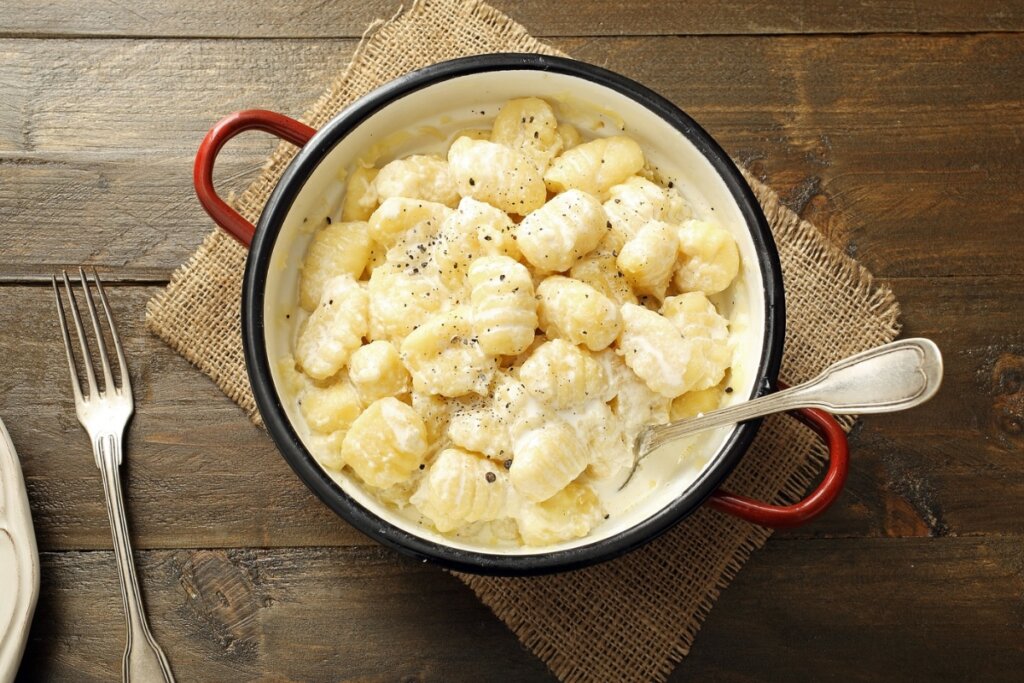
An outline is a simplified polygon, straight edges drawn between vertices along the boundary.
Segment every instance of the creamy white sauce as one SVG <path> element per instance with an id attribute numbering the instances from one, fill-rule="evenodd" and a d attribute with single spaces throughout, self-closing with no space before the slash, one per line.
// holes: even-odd
<path id="1" fill-rule="evenodd" d="M 661 447 L 649 455 L 626 486 L 619 491 L 630 469 L 626 466 L 612 476 L 600 479 L 584 475 L 601 500 L 611 525 L 648 499 L 652 492 L 672 481 L 685 483 L 696 479 L 731 429 L 723 428 Z M 403 131 L 380 140 L 360 159 L 381 166 L 388 161 L 414 154 L 443 154 L 457 134 L 494 118 L 492 108 L 486 117 L 445 115 L 434 125 L 423 126 L 414 134 Z M 738 280 L 724 292 L 709 297 L 730 324 L 730 343 L 738 349 L 755 340 L 748 312 L 749 305 L 742 270 Z M 583 132 L 596 131 L 602 135 L 610 133 L 608 126 L 628 132 L 623 120 L 606 111 L 595 112 L 569 96 L 561 100 L 556 97 L 559 119 L 570 122 Z M 506 522 L 472 523 L 453 535 L 468 547 L 491 546 L 537 553 L 544 548 L 520 548 Z M 673 177 L 674 189 L 684 198 L 695 218 L 718 219 L 713 207 L 695 188 L 679 177 Z M 339 221 L 346 171 L 337 172 L 337 181 L 329 186 L 317 208 Z M 291 330 L 292 342 L 307 315 L 299 306 L 290 307 L 282 301 L 278 322 Z M 731 370 L 731 382 L 739 387 L 748 384 L 753 369 L 738 352 Z M 412 505 L 390 503 L 392 509 L 416 526 L 430 526 Z M 559 417 L 574 427 L 583 419 L 581 409 L 559 411 Z M 327 470 L 331 477 L 347 490 L 357 485 L 347 475 Z M 543 411 L 544 407 L 532 397 L 525 396 L 524 413 Z M 399 420 L 390 421 L 403 443 L 413 438 L 398 426 Z M 291 404 L 290 413 L 298 414 L 294 407 L 295 395 L 282 397 Z M 739 392 L 725 398 L 725 405 L 740 400 Z M 510 513 L 519 503 L 518 496 L 512 495 L 509 502 Z M 439 291 L 444 291 L 443 283 L 436 279 L 431 284 Z M 662 358 L 662 371 L 667 373 L 670 363 Z M 634 434 L 626 434 L 627 446 L 631 446 Z M 446 302 L 443 311 L 453 304 Z M 417 472 L 414 482 L 422 477 Z"/>

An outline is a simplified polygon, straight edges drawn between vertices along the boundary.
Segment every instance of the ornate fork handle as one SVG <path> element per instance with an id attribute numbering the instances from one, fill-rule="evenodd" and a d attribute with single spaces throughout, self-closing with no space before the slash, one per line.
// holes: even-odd
<path id="1" fill-rule="evenodd" d="M 126 619 L 127 637 L 122 666 L 123 680 L 142 683 L 158 682 L 173 683 L 174 679 L 165 656 L 150 631 L 142 602 L 129 538 L 119 471 L 122 449 L 122 436 L 116 432 L 98 436 L 93 445 L 97 463 L 101 472 L 106 502 Z"/>
<path id="2" fill-rule="evenodd" d="M 84 386 L 79 383 L 77 365 L 67 321 L 56 278 L 51 279 L 70 374 L 77 418 L 90 436 L 96 464 L 101 473 L 126 619 L 126 647 L 122 665 L 123 680 L 147 683 L 173 683 L 174 679 L 165 656 L 154 640 L 147 623 L 137 580 L 128 533 L 119 469 L 122 459 L 123 434 L 134 412 L 134 400 L 127 363 L 111 310 L 98 275 L 94 271 L 94 281 L 116 353 L 121 386 L 115 380 L 98 313 L 84 269 L 79 268 L 81 290 L 92 325 L 103 381 L 102 390 L 97 380 L 98 374 L 93 366 L 87 337 L 67 272 L 62 272 L 61 277 L 81 351 L 80 358 L 85 371 L 86 382 Z"/>
<path id="3" fill-rule="evenodd" d="M 919 338 L 910 338 L 896 341 L 862 352 L 833 364 L 815 378 L 805 383 L 700 416 L 667 424 L 647 427 L 638 435 L 635 450 L 640 458 L 655 448 L 690 434 L 796 408 L 806 407 L 823 409 L 834 414 L 860 414 L 890 412 L 907 409 L 927 401 L 938 389 L 941 383 L 943 368 L 941 353 L 931 340 Z"/>

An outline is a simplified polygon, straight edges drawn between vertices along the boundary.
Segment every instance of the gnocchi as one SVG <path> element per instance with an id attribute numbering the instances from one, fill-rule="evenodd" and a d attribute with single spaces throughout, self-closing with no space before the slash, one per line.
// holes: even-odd
<path id="1" fill-rule="evenodd" d="M 579 190 L 572 189 L 558 195 L 524 218 L 517 230 L 519 248 L 528 262 L 541 272 L 548 271 L 559 272 L 568 270 L 576 261 L 596 247 L 609 224 L 600 202 L 593 196 Z"/>
<path id="2" fill-rule="evenodd" d="M 520 369 L 520 378 L 527 390 L 539 400 L 557 409 L 567 408 L 601 396 L 607 391 L 609 386 L 602 367 L 591 355 L 562 339 L 554 339 L 539 346 L 523 363 Z"/>
<path id="3" fill-rule="evenodd" d="M 543 178 L 534 163 L 518 151 L 494 142 L 461 137 L 454 142 L 448 152 L 448 161 L 460 194 L 488 203 L 503 211 L 524 216 L 542 205 L 547 197 Z"/>
<path id="4" fill-rule="evenodd" d="M 585 283 L 561 276 L 552 276 L 543 280 L 537 289 L 539 303 L 538 310 L 540 327 L 549 338 L 563 338 L 575 344 L 585 345 L 590 351 L 598 351 L 610 345 L 618 335 L 621 328 L 621 317 L 619 308 L 613 301 Z"/>
<path id="5" fill-rule="evenodd" d="M 722 291 L 729 286 L 738 273 L 739 267 L 739 253 L 735 241 L 727 231 L 705 221 L 689 220 L 678 230 L 679 262 L 674 277 L 677 286 L 682 292 L 699 291 L 709 295 Z"/>
<path id="6" fill-rule="evenodd" d="M 511 496 L 508 473 L 485 457 L 459 448 L 450 448 L 441 452 L 434 461 L 416 493 L 411 497 L 411 502 L 433 521 L 439 532 L 451 531 L 468 523 L 496 520 L 505 515 L 508 500 Z"/>
<path id="7" fill-rule="evenodd" d="M 379 200 L 374 183 L 378 169 L 357 164 L 352 173 L 348 176 L 342 208 L 342 220 L 347 221 L 366 221 L 377 207 Z"/>
<path id="8" fill-rule="evenodd" d="M 639 145 L 627 136 L 612 136 L 589 141 L 574 147 L 554 160 L 543 177 L 549 191 L 556 193 L 577 189 L 602 198 L 607 198 L 610 188 L 636 174 L 644 165 L 644 155 Z"/>
<path id="9" fill-rule="evenodd" d="M 473 333 L 468 309 L 455 309 L 447 313 L 433 317 L 406 337 L 401 346 L 402 361 L 411 373 L 414 389 L 451 398 L 471 393 L 485 394 L 497 365 L 495 358 L 485 353 Z"/>
<path id="10" fill-rule="evenodd" d="M 395 197 L 411 199 L 419 199 L 455 207 L 461 198 L 450 175 L 447 161 L 441 158 L 427 155 L 413 155 L 403 159 L 397 159 L 385 165 L 376 175 L 374 181 L 374 189 L 381 200 Z"/>
<path id="11" fill-rule="evenodd" d="M 675 265 L 678 246 L 678 237 L 675 228 L 669 224 L 658 220 L 652 220 L 645 224 L 622 247 L 616 262 L 619 268 L 630 281 L 635 291 L 652 295 L 659 300 L 664 298 Z"/>
<path id="12" fill-rule="evenodd" d="M 553 159 L 563 148 L 563 140 L 558 131 L 558 124 L 553 109 L 544 100 L 534 97 L 511 100 L 504 104 L 495 119 L 491 133 L 491 141 L 504 145 L 519 152 L 531 161 L 542 174 Z"/>
<path id="13" fill-rule="evenodd" d="M 320 301 L 326 282 L 334 277 L 345 275 L 358 278 L 364 270 L 370 257 L 371 241 L 368 224 L 364 222 L 347 222 L 327 226 L 315 235 L 308 248 L 306 257 L 301 268 L 299 293 L 301 306 L 308 311 L 314 311 Z"/>
<path id="14" fill-rule="evenodd" d="M 368 486 L 384 489 L 407 480 L 423 461 L 428 450 L 428 445 L 425 423 L 412 407 L 392 397 L 387 397 L 374 402 L 353 422 L 342 442 L 341 458 Z"/>
<path id="15" fill-rule="evenodd" d="M 350 275 L 342 275 L 332 279 L 325 284 L 318 307 L 309 317 L 296 342 L 296 359 L 306 375 L 314 379 L 325 379 L 337 373 L 346 363 L 350 354 L 358 348 L 368 331 L 368 300 L 366 292 Z"/>
<path id="16" fill-rule="evenodd" d="M 560 421 L 552 421 L 528 432 L 514 442 L 514 455 L 509 471 L 511 484 L 519 494 L 528 500 L 535 502 L 547 500 L 576 479 L 588 465 L 588 459 L 582 443 L 569 425 Z"/>
<path id="17" fill-rule="evenodd" d="M 402 363 L 398 352 L 393 344 L 387 341 L 377 340 L 359 348 L 352 354 L 349 363 L 349 377 L 361 400 L 366 403 L 389 396 L 396 396 L 406 393 L 410 390 L 411 380 L 409 372 Z"/>
<path id="18" fill-rule="evenodd" d="M 297 282 L 290 353 L 275 360 L 281 387 L 292 399 L 310 452 L 323 467 L 362 486 L 380 503 L 435 533 L 494 539 L 502 545 L 548 546 L 588 536 L 613 512 L 604 496 L 631 468 L 635 436 L 647 425 L 691 416 L 727 402 L 725 386 L 734 366 L 730 313 L 715 306 L 740 273 L 739 250 L 726 225 L 710 222 L 703 203 L 663 182 L 637 142 L 624 133 L 601 137 L 561 119 L 560 105 L 535 96 L 506 101 L 488 126 L 463 125 L 446 146 L 390 159 L 375 150 L 352 165 L 330 218 L 314 222 Z"/>
<path id="19" fill-rule="evenodd" d="M 538 322 L 536 311 L 537 307 L 532 280 L 526 267 L 507 256 L 493 256 L 478 258 L 469 269 L 469 283 L 471 290 L 473 329 L 481 349 L 489 355 L 518 355 L 527 349 L 533 341 Z"/>

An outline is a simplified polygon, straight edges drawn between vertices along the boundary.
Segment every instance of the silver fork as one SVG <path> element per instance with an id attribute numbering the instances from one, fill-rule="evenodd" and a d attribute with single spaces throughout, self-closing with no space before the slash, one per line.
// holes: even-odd
<path id="1" fill-rule="evenodd" d="M 121 387 L 115 384 L 97 311 L 84 270 L 79 268 L 80 281 L 93 327 L 104 380 L 104 390 L 99 390 L 84 329 L 67 272 L 62 272 L 62 278 L 81 348 L 81 356 L 87 381 L 87 394 L 83 395 L 64 310 L 55 276 L 52 281 L 71 377 L 77 417 L 90 436 L 96 464 L 101 473 L 126 618 L 127 635 L 122 670 L 123 681 L 174 683 L 174 679 L 165 656 L 150 632 L 141 599 L 129 538 L 119 472 L 122 456 L 122 443 L 124 431 L 134 411 L 132 390 L 125 357 L 108 302 L 97 273 L 92 274 L 106 317 L 118 360 Z"/>

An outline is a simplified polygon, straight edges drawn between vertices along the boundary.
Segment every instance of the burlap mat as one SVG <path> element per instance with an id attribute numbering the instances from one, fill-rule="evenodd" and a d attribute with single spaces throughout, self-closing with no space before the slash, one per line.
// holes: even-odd
<path id="1" fill-rule="evenodd" d="M 621 559 L 581 571 L 537 578 L 460 577 L 559 678 L 568 681 L 663 681 L 688 652 L 701 623 L 717 597 L 753 551 L 764 543 L 771 532 L 703 508 L 663 537 Z M 874 282 L 866 270 L 828 243 L 817 229 L 780 204 L 777 194 L 756 180 L 748 177 L 771 225 L 782 258 L 788 319 L 782 377 L 790 383 L 807 379 L 831 361 L 895 338 L 898 332 L 898 306 L 890 289 Z M 390 20 L 372 25 L 343 75 L 331 85 L 302 120 L 317 128 L 356 98 L 403 73 L 440 61 L 471 54 L 502 51 L 559 53 L 532 38 L 524 28 L 482 2 L 450 0 L 422 1 Z M 259 424 L 244 365 L 240 331 L 241 278 L 246 251 L 222 232 L 215 229 L 146 310 L 148 327 L 208 375 Z M 749 453 L 727 482 L 730 490 L 781 503 L 798 499 L 822 468 L 826 453 L 807 430 L 786 417 L 768 418 Z M 235 203 L 240 212 L 254 223 L 295 149 L 283 143 L 267 162 L 260 176 Z"/>

